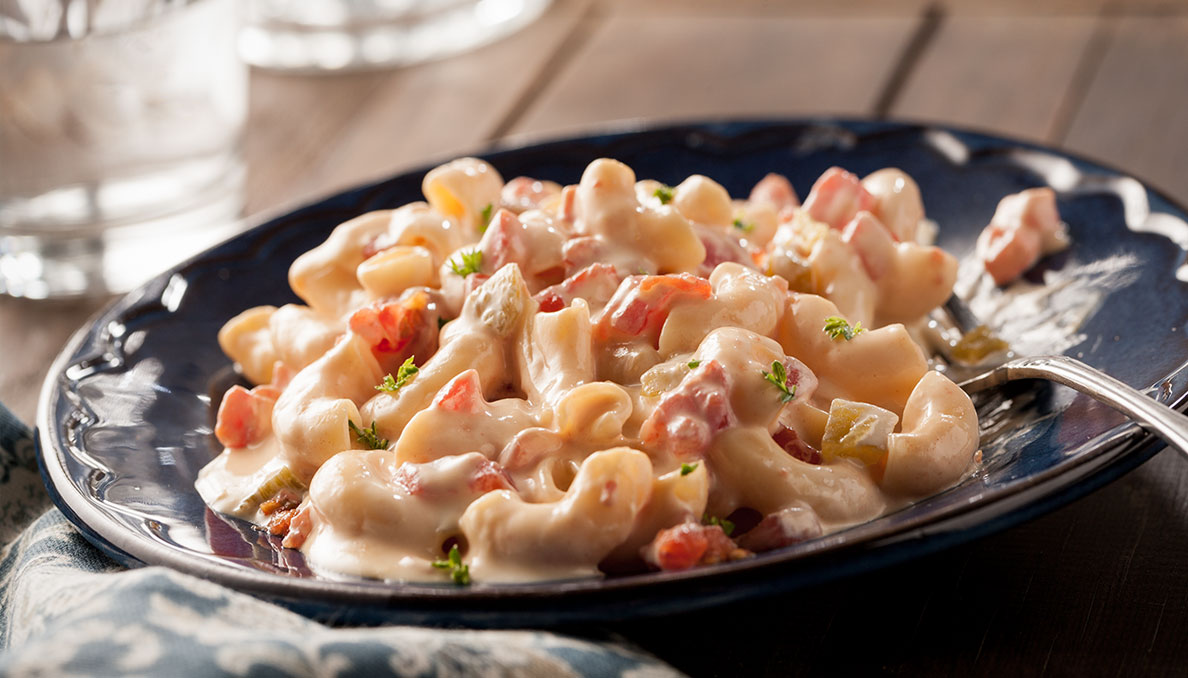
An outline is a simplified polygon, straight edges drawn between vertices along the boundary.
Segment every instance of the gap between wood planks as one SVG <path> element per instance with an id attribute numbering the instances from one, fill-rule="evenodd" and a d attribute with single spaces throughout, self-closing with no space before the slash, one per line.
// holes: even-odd
<path id="1" fill-rule="evenodd" d="M 885 118 L 891 110 L 920 59 L 937 34 L 946 14 L 942 6 L 935 2 L 928 5 L 925 9 L 919 25 L 905 46 L 875 103 L 872 113 L 876 118 Z"/>
<path id="2" fill-rule="evenodd" d="M 485 141 L 489 144 L 495 143 L 503 137 L 515 126 L 534 103 L 538 100 L 545 89 L 588 43 L 592 35 L 604 18 L 604 13 L 600 8 L 600 3 L 590 3 L 551 56 L 544 61 L 540 69 L 528 84 L 523 93 L 485 137 Z"/>
<path id="3" fill-rule="evenodd" d="M 1051 125 L 1046 136 L 1052 144 L 1064 144 L 1078 111 L 1084 102 L 1093 81 L 1109 49 L 1113 36 L 1112 31 L 1114 12 L 1107 4 L 1098 14 L 1093 32 L 1082 53 L 1070 82 L 1053 116 Z"/>
<path id="4" fill-rule="evenodd" d="M 1063 143 L 1113 40 L 1112 20 L 1127 9 L 1115 3 L 1105 3 L 1098 11 L 1095 28 L 1080 57 L 1074 74 L 1058 106 L 1046 135 L 1047 142 L 1057 144 Z M 872 113 L 875 117 L 885 118 L 894 107 L 910 76 L 939 32 L 948 14 L 941 4 L 934 2 L 926 7 L 919 26 L 904 48 L 885 86 L 876 100 Z"/>

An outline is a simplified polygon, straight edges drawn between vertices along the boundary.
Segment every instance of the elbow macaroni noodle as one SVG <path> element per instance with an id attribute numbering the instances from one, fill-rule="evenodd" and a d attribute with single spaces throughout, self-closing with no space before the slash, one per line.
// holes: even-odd
<path id="1" fill-rule="evenodd" d="M 785 178 L 769 174 L 746 200 L 735 200 L 713 179 L 696 174 L 674 187 L 636 178 L 630 167 L 608 158 L 591 163 L 575 187 L 519 177 L 507 183 L 484 161 L 465 157 L 430 171 L 422 182 L 426 201 L 354 218 L 292 264 L 288 280 L 305 305 L 252 308 L 230 320 L 219 334 L 219 344 L 256 388 L 230 390 L 219 410 L 216 434 L 227 449 L 202 471 L 196 486 L 211 508 L 264 525 L 288 547 L 300 547 L 315 571 L 397 580 L 449 581 L 446 554 L 456 546 L 469 576 L 489 582 L 581 577 L 653 567 L 675 570 L 782 546 L 863 521 L 954 484 L 970 471 L 978 445 L 978 421 L 969 397 L 929 364 L 908 330 L 951 294 L 957 261 L 918 239 L 929 233 L 918 188 L 902 170 L 883 169 L 862 180 L 835 167 L 821 176 L 802 206 Z"/>

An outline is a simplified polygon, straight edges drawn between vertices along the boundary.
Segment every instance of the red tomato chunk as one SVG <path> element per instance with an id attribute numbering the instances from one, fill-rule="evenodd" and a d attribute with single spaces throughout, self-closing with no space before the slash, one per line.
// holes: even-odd
<path id="1" fill-rule="evenodd" d="M 541 312 L 550 312 L 557 311 L 571 304 L 575 298 L 583 298 L 595 307 L 603 305 L 614 295 L 622 279 L 613 265 L 598 263 L 586 267 L 560 283 L 542 290 L 533 297 L 539 303 Z"/>
<path id="2" fill-rule="evenodd" d="M 219 408 L 216 419 L 215 434 L 221 444 L 229 448 L 243 448 L 260 441 L 271 433 L 271 414 L 276 401 L 280 394 L 280 390 L 272 386 L 258 386 L 250 390 L 236 384 L 225 393 Z"/>
<path id="3" fill-rule="evenodd" d="M 782 426 L 773 436 L 774 441 L 791 456 L 801 461 L 812 464 L 822 464 L 821 452 L 802 440 L 794 429 Z"/>
<path id="4" fill-rule="evenodd" d="M 666 571 L 689 569 L 697 565 L 710 564 L 732 559 L 742 555 L 741 551 L 718 525 L 704 525 L 688 522 L 660 531 L 651 544 L 643 548 L 643 558 L 650 564 Z"/>
<path id="5" fill-rule="evenodd" d="M 842 228 L 860 211 L 873 211 L 876 201 L 872 195 L 865 190 L 857 176 L 837 167 L 831 167 L 817 179 L 803 205 L 805 212 L 814 219 L 827 224 L 836 229 Z"/>
<path id="6" fill-rule="evenodd" d="M 691 371 L 676 388 L 664 394 L 654 410 L 640 427 L 640 438 L 644 443 L 656 448 L 667 449 L 681 458 L 694 459 L 703 457 L 717 433 L 737 422 L 737 418 L 731 407 L 729 397 L 730 389 L 729 376 L 718 362 L 711 360 Z"/>
<path id="7" fill-rule="evenodd" d="M 429 310 L 427 296 L 421 291 L 394 302 L 378 303 L 361 308 L 352 314 L 348 323 L 350 331 L 359 336 L 368 344 L 383 369 L 392 373 L 406 359 L 418 354 L 426 356 L 436 350 L 436 314 Z"/>
<path id="8" fill-rule="evenodd" d="M 647 337 L 655 341 L 663 324 L 672 308 L 685 299 L 708 299 L 712 294 L 712 288 L 708 280 L 691 274 L 683 273 L 668 275 L 646 276 L 630 276 L 621 283 L 599 319 L 597 335 L 604 339 L 614 336 L 625 337 Z"/>

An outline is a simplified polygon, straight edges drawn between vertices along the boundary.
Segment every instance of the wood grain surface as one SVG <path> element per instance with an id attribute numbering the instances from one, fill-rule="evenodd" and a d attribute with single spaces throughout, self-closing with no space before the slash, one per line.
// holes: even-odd
<path id="1" fill-rule="evenodd" d="M 771 116 L 819 113 L 862 114 L 870 111 L 919 20 L 907 17 L 857 18 L 765 16 L 659 16 L 627 12 L 611 14 L 511 131 L 527 136 L 549 135 L 586 129 L 608 119 L 665 120 L 720 117 L 730 115 Z M 846 87 L 837 87 L 837 80 L 845 79 Z M 732 82 L 727 90 L 719 85 Z"/>
<path id="2" fill-rule="evenodd" d="M 892 115 L 913 119 L 937 120 L 1040 141 L 1051 140 L 1065 101 L 1074 95 L 1075 76 L 1100 19 L 1084 15 L 1041 17 L 958 15 L 943 21 L 891 109 Z"/>
<path id="3" fill-rule="evenodd" d="M 1070 148 L 1123 167 L 1169 193 L 1182 203 L 1188 202 L 1188 13 L 1160 16 L 1112 17 L 1108 22 L 1103 48 L 1095 74 L 1073 116 L 1064 144 Z"/>
<path id="4" fill-rule="evenodd" d="M 1188 6 L 1167 0 L 943 1 L 834 2 L 558 0 L 545 17 L 519 35 L 460 57 L 400 70 L 322 77 L 254 73 L 245 151 L 249 169 L 247 213 L 282 209 L 347 185 L 501 140 L 549 137 L 624 119 L 666 120 L 735 115 L 885 114 L 966 125 L 1061 145 L 1133 172 L 1188 203 Z M 623 621 L 595 631 L 621 634 L 694 676 L 898 675 L 1055 676 L 1188 675 L 1188 462 L 1167 450 L 1114 484 L 1022 526 L 890 568 L 793 594 L 660 620 Z M 0 400 L 31 422 L 41 381 L 61 343 L 107 300 L 40 303 L 0 298 Z"/>

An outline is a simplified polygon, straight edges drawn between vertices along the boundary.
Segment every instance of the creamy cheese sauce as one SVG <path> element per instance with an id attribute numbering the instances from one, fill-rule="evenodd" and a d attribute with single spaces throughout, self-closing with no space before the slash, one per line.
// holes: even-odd
<path id="1" fill-rule="evenodd" d="M 613 160 L 595 160 L 574 187 L 520 178 L 505 183 L 492 166 L 464 158 L 430 171 L 423 184 L 427 201 L 355 218 L 293 264 L 289 282 L 306 304 L 252 309 L 226 323 L 219 343 L 257 388 L 231 390 L 220 408 L 216 432 L 227 449 L 202 471 L 196 487 L 212 509 L 266 525 L 321 573 L 401 580 L 458 581 L 521 581 L 590 576 L 649 567 L 679 569 L 780 547 L 879 516 L 893 506 L 944 489 L 968 473 L 978 447 L 977 419 L 967 395 L 929 365 L 908 330 L 950 295 L 958 268 L 952 256 L 920 242 L 933 236 L 915 182 L 900 170 L 884 169 L 863 180 L 834 167 L 823 175 L 801 206 L 786 179 L 769 174 L 746 200 L 734 200 L 713 180 L 696 174 L 674 188 L 636 177 L 630 168 Z"/>

